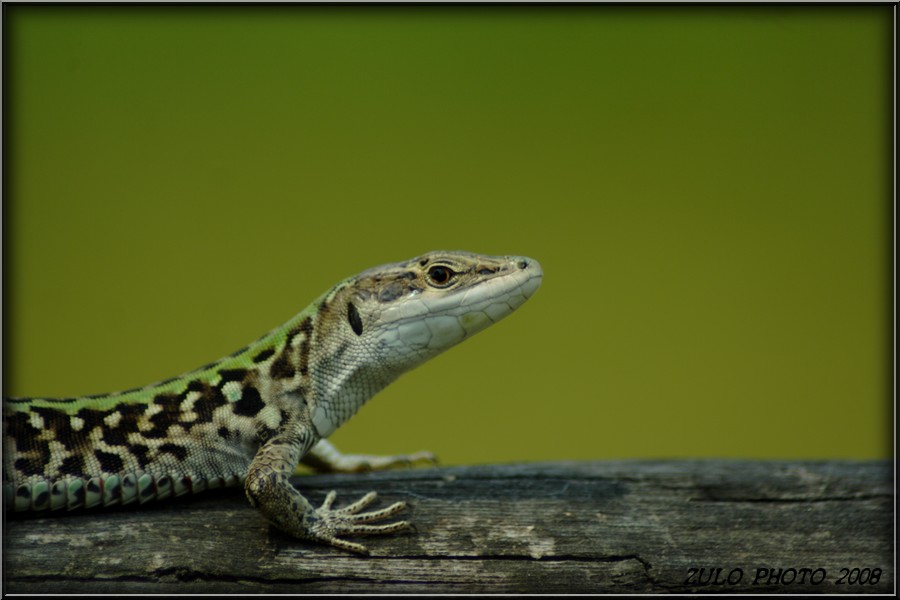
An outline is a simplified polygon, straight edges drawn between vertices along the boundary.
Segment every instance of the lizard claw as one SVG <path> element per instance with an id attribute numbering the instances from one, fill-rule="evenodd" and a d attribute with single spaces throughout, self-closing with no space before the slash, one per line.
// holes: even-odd
<path id="1" fill-rule="evenodd" d="M 377 500 L 377 493 L 371 492 L 349 505 L 338 509 L 331 509 L 337 493 L 332 490 L 327 495 L 321 506 L 315 510 L 309 524 L 311 536 L 315 539 L 333 546 L 361 554 L 367 555 L 368 551 L 364 545 L 337 538 L 341 535 L 379 535 L 414 529 L 408 521 L 401 521 L 383 524 L 369 524 L 394 515 L 406 509 L 407 503 L 400 501 L 382 509 L 366 512 L 359 512 Z"/>

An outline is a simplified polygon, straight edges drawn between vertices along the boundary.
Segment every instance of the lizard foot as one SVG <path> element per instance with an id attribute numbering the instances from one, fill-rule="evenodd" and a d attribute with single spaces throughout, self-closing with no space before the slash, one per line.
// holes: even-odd
<path id="1" fill-rule="evenodd" d="M 331 507 L 336 497 L 336 492 L 331 490 L 320 507 L 314 510 L 314 517 L 309 520 L 309 529 L 311 536 L 318 541 L 346 550 L 365 555 L 370 554 L 365 546 L 338 538 L 339 535 L 370 535 L 385 534 L 414 529 L 412 525 L 406 521 L 374 525 L 369 523 L 392 516 L 406 509 L 408 504 L 401 501 L 379 510 L 364 512 L 359 512 L 374 502 L 377 497 L 377 492 L 370 492 L 355 502 L 343 508 L 333 509 Z"/>
<path id="2" fill-rule="evenodd" d="M 433 466 L 439 464 L 436 456 L 432 452 L 423 451 L 405 454 L 383 456 L 379 455 L 353 454 L 343 454 L 326 440 L 321 440 L 300 460 L 306 465 L 319 472 L 326 473 L 356 473 L 417 466 Z"/>

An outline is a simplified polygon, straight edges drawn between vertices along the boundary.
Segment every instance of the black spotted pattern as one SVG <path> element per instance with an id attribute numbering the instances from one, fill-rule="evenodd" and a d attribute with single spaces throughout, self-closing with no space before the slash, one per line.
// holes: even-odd
<path id="1" fill-rule="evenodd" d="M 117 499 L 121 498 L 122 487 L 120 483 L 117 482 L 104 484 L 105 490 L 108 495 L 113 499 Z"/>
<path id="2" fill-rule="evenodd" d="M 293 356 L 294 349 L 292 343 L 296 336 L 303 334 L 304 337 L 300 345 L 299 371 L 304 377 L 307 373 L 308 354 L 313 328 L 311 317 L 306 317 L 302 322 L 288 332 L 283 349 L 269 367 L 269 375 L 274 379 L 285 378 L 289 379 L 295 377 L 297 370 L 296 363 Z"/>
<path id="3" fill-rule="evenodd" d="M 16 469 L 26 475 L 41 475 L 43 472 L 43 466 L 47 461 L 42 458 L 39 456 L 26 456 L 18 458 L 15 462 L 14 465 Z"/>
<path id="4" fill-rule="evenodd" d="M 154 439 L 165 439 L 168 435 L 168 428 L 173 425 L 179 425 L 182 423 L 180 407 L 183 398 L 179 395 L 175 394 L 159 394 L 153 400 L 153 404 L 161 406 L 161 410 L 148 419 L 154 427 L 148 431 L 143 432 L 144 437 Z"/>
<path id="5" fill-rule="evenodd" d="M 248 371 L 247 369 L 238 368 L 236 369 L 222 369 L 217 372 L 221 378 L 220 385 L 232 381 L 242 382 L 247 375 Z"/>
<path id="6" fill-rule="evenodd" d="M 32 449 L 32 439 L 39 435 L 40 431 L 32 426 L 28 414 L 23 412 L 14 412 L 6 415 L 6 425 L 9 437 L 15 440 L 16 444 L 16 450 L 21 453 L 27 452 Z"/>
<path id="7" fill-rule="evenodd" d="M 311 340 L 313 332 L 313 327 L 312 320 L 308 317 L 302 321 L 299 327 L 300 330 L 305 333 L 305 337 L 301 342 L 299 352 L 299 370 L 302 376 L 306 377 L 308 373 L 309 357 L 311 345 Z"/>
<path id="8" fill-rule="evenodd" d="M 145 406 L 137 404 L 122 404 L 117 407 L 120 417 L 118 423 L 115 427 L 105 426 L 103 432 L 103 440 L 108 445 L 126 447 L 129 445 L 129 435 L 138 431 L 138 420 L 146 409 Z"/>
<path id="9" fill-rule="evenodd" d="M 159 446 L 158 453 L 167 453 L 171 454 L 180 460 L 184 460 L 187 455 L 187 450 L 184 446 L 173 443 L 166 443 Z"/>
<path id="10" fill-rule="evenodd" d="M 208 423 L 212 421 L 214 411 L 218 408 L 227 404 L 228 402 L 220 388 L 203 383 L 202 396 L 196 400 L 193 406 L 193 411 L 197 416 L 194 424 Z"/>
<path id="11" fill-rule="evenodd" d="M 85 487 L 81 486 L 75 489 L 74 497 L 75 507 L 83 504 L 85 500 Z"/>
<path id="12" fill-rule="evenodd" d="M 35 508 L 41 508 L 46 506 L 49 502 L 50 496 L 49 491 L 45 490 L 40 492 L 34 500 L 34 504 Z"/>
<path id="13" fill-rule="evenodd" d="M 234 413 L 241 416 L 252 417 L 256 416 L 265 406 L 257 389 L 251 386 L 247 386 L 243 389 L 241 399 L 234 403 Z"/>
<path id="14" fill-rule="evenodd" d="M 286 378 L 289 379 L 295 377 L 296 371 L 290 359 L 290 346 L 287 344 L 278 357 L 271 365 L 269 371 L 270 376 L 274 379 Z"/>
<path id="15" fill-rule="evenodd" d="M 85 455 L 90 451 L 100 464 L 102 472 L 117 473 L 129 468 L 126 462 L 130 454 L 139 469 L 146 469 L 157 454 L 148 445 L 137 442 L 142 438 L 165 440 L 171 426 L 177 424 L 188 429 L 212 421 L 214 410 L 229 403 L 220 389 L 200 380 L 191 380 L 181 394 L 172 393 L 160 394 L 153 398 L 150 405 L 142 403 L 122 403 L 110 409 L 81 408 L 74 416 L 61 410 L 44 406 L 31 407 L 31 412 L 9 411 L 4 416 L 6 435 L 13 442 L 17 456 L 13 466 L 21 476 L 43 475 L 51 459 L 50 442 L 39 439 L 45 430 L 53 431 L 52 438 L 62 444 L 69 455 L 63 457 L 57 468 L 60 475 L 86 478 L 95 477 L 100 474 L 89 472 Z M 235 408 L 244 415 L 257 414 L 262 407 L 262 401 L 257 390 L 249 388 L 249 394 Z M 191 406 L 195 419 L 187 424 L 180 405 L 192 391 L 201 393 Z M 187 451 L 184 447 L 173 444 L 163 444 L 158 452 L 171 454 L 180 460 L 186 459 Z M 138 424 L 150 406 L 160 407 L 159 411 L 148 419 L 151 428 L 141 431 Z M 223 370 L 220 374 L 227 381 L 245 377 L 248 371 L 244 369 Z M 98 428 L 102 431 L 102 440 L 110 449 L 93 449 L 91 437 Z M 40 429 L 32 426 L 33 414 L 40 415 L 43 425 Z M 13 474 L 4 473 L 6 480 L 13 481 Z"/>
<path id="16" fill-rule="evenodd" d="M 95 450 L 94 455 L 100 463 L 103 472 L 108 473 L 115 473 L 120 472 L 125 467 L 122 459 L 119 455 L 99 450 Z"/>
<path id="17" fill-rule="evenodd" d="M 265 361 L 275 353 L 275 349 L 269 348 L 260 352 L 253 357 L 253 363 L 260 363 Z"/>
<path id="18" fill-rule="evenodd" d="M 149 453 L 149 446 L 142 444 L 135 444 L 128 448 L 137 461 L 141 469 L 145 468 L 150 464 Z"/>
<path id="19" fill-rule="evenodd" d="M 147 486 L 139 491 L 139 495 L 141 498 L 148 499 L 152 498 L 156 493 L 156 486 L 151 484 Z"/>
<path id="20" fill-rule="evenodd" d="M 80 477 L 84 477 L 86 473 L 85 472 L 84 461 L 81 455 L 76 454 L 66 457 L 59 468 L 60 475 L 68 475 Z"/>

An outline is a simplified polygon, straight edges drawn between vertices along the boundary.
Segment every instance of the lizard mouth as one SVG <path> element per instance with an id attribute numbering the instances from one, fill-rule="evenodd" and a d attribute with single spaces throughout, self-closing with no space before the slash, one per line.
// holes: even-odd
<path id="1" fill-rule="evenodd" d="M 443 291 L 430 290 L 424 293 L 410 295 L 404 301 L 385 311 L 387 319 L 398 325 L 431 316 L 453 316 L 460 317 L 466 314 L 484 311 L 493 323 L 504 317 L 520 306 L 537 291 L 542 282 L 543 272 L 540 264 L 536 260 L 524 257 L 508 257 L 509 268 L 466 287 Z"/>

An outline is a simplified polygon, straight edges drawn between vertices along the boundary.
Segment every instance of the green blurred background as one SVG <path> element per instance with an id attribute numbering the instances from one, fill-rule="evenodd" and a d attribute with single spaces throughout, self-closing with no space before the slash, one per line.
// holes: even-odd
<path id="1" fill-rule="evenodd" d="M 302 6 L 234 7 L 6 5 L 4 284 L 4 393 L 15 396 L 68 396 L 124 389 L 160 380 L 226 355 L 288 319 L 338 280 L 366 268 L 439 248 L 533 256 L 546 270 L 542 289 L 517 314 L 389 386 L 331 439 L 344 451 L 386 453 L 431 449 L 449 464 L 530 460 L 641 457 L 883 458 L 891 456 L 891 5 L 846 7 L 714 6 L 420 7 Z"/>

